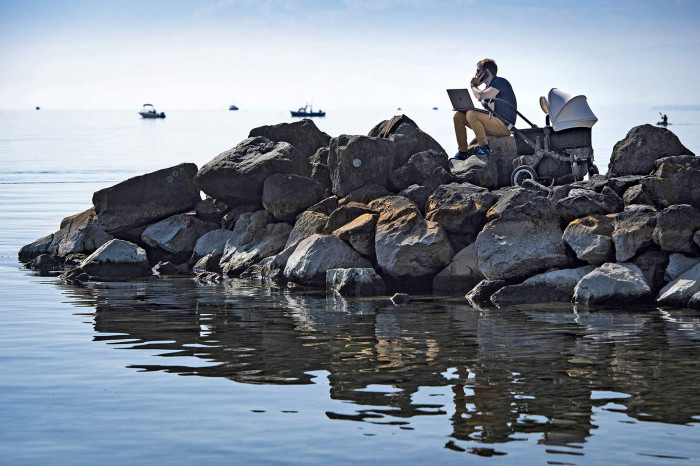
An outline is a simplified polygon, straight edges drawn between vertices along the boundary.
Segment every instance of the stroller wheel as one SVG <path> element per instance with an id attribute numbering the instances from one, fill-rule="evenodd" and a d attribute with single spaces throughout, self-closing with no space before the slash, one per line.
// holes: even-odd
<path id="1" fill-rule="evenodd" d="M 588 172 L 589 178 L 590 178 L 595 175 L 597 175 L 599 174 L 599 170 L 597 166 L 595 164 L 591 164 L 591 165 L 588 170 Z"/>
<path id="2" fill-rule="evenodd" d="M 511 184 L 514 186 L 521 186 L 523 181 L 529 179 L 535 181 L 538 179 L 536 171 L 531 167 L 527 165 L 523 165 L 518 167 L 512 172 L 511 179 Z"/>

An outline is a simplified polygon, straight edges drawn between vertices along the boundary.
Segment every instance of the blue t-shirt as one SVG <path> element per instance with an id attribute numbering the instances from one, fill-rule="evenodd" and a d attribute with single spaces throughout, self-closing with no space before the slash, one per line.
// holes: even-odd
<path id="1" fill-rule="evenodd" d="M 494 97 L 507 101 L 517 109 L 517 100 L 512 88 L 507 79 L 501 77 L 495 76 L 489 86 L 499 90 L 499 93 Z M 496 101 L 494 111 L 512 124 L 515 124 L 517 116 L 516 111 L 501 103 L 497 102 Z"/>

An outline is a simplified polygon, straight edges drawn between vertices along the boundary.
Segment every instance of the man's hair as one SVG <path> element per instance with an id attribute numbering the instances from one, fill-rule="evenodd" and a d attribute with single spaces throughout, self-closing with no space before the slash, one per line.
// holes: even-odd
<path id="1" fill-rule="evenodd" d="M 481 65 L 482 69 L 487 70 L 493 75 L 496 76 L 498 68 L 496 63 L 493 59 L 487 58 L 480 60 L 477 64 L 477 65 Z"/>

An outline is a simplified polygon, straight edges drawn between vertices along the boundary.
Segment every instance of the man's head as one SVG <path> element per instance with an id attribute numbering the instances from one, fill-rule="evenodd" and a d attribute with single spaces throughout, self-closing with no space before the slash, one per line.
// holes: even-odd
<path id="1" fill-rule="evenodd" d="M 492 76 L 496 76 L 498 68 L 496 62 L 492 59 L 487 58 L 480 60 L 477 64 L 477 76 L 484 71 L 488 71 Z"/>

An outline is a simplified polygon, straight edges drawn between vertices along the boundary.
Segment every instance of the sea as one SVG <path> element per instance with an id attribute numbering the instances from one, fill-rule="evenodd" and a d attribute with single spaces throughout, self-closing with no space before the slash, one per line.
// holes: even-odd
<path id="1" fill-rule="evenodd" d="M 652 307 L 581 309 L 571 305 L 525 306 L 504 310 L 470 308 L 463 297 L 414 296 L 409 305 L 395 306 L 382 299 L 343 299 L 326 293 L 239 279 L 206 286 L 185 278 L 154 278 L 128 282 L 69 285 L 22 268 L 16 257 L 20 247 L 57 230 L 62 218 L 89 209 L 93 192 L 136 175 L 186 162 L 201 165 L 243 140 L 254 126 L 293 121 L 287 109 L 226 110 L 157 109 L 168 114 L 164 120 L 142 120 L 135 110 L 0 110 L 0 463 L 4 465 L 373 464 L 698 464 L 700 460 L 700 311 Z M 456 150 L 450 109 L 408 108 L 328 108 L 326 117 L 313 120 L 327 134 L 366 134 L 376 123 L 405 112 L 450 153 Z M 657 122 L 659 110 L 649 105 L 594 107 L 599 120 L 592 132 L 596 163 L 604 174 L 613 147 L 634 125 Z M 669 111 L 670 129 L 696 154 L 700 149 L 700 111 Z M 542 124 L 543 114 L 531 117 Z"/>

